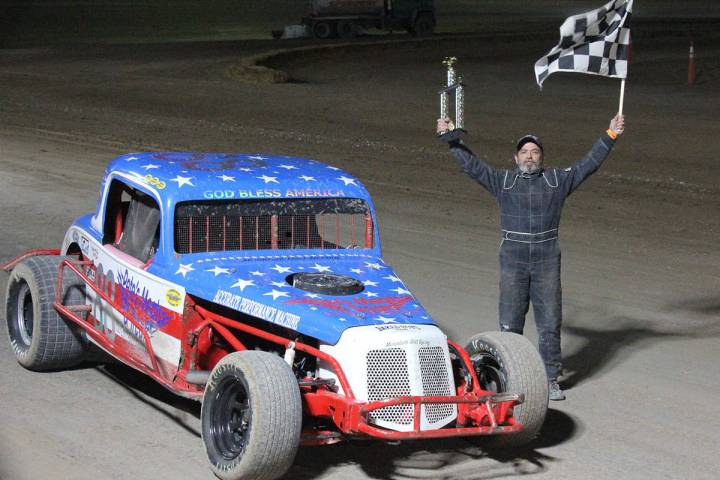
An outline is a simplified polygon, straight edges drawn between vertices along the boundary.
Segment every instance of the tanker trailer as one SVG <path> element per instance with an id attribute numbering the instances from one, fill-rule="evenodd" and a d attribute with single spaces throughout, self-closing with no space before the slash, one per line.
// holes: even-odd
<path id="1" fill-rule="evenodd" d="M 303 24 L 307 26 L 316 38 L 324 39 L 337 37 L 344 38 L 352 38 L 358 33 L 359 29 L 406 30 L 411 34 L 417 36 L 427 36 L 432 34 L 436 24 L 434 4 L 434 0 L 310 0 L 309 14 L 303 20 Z"/>

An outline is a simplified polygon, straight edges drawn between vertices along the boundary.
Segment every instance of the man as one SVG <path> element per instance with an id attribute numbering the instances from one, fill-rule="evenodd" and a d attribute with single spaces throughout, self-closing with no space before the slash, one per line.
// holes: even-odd
<path id="1" fill-rule="evenodd" d="M 497 170 L 481 160 L 459 140 L 449 142 L 452 154 L 467 174 L 487 189 L 496 199 L 500 208 L 500 222 L 501 226 L 499 322 L 501 330 L 522 334 L 530 301 L 532 301 L 539 338 L 539 350 L 546 367 L 551 400 L 564 400 L 565 396 L 558 383 L 558 377 L 561 372 L 561 350 L 560 333 L 562 317 L 560 270 L 561 258 L 558 236 L 560 215 L 565 199 L 587 178 L 597 170 L 610 153 L 618 136 L 624 132 L 624 116 L 619 114 L 612 119 L 608 129 L 597 141 L 585 157 L 570 167 L 561 169 L 543 167 L 544 149 L 539 137 L 527 135 L 518 140 L 514 157 L 517 168 L 513 170 Z M 437 133 L 443 134 L 449 131 L 449 119 L 437 119 Z"/>

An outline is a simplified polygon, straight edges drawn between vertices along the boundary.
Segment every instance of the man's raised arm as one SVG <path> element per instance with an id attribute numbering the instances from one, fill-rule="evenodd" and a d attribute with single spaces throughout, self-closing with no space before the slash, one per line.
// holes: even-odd
<path id="1" fill-rule="evenodd" d="M 455 159 L 466 174 L 475 180 L 488 190 L 493 196 L 497 196 L 499 190 L 500 180 L 500 173 L 495 169 L 480 159 L 467 147 L 459 140 L 449 141 L 449 146 Z M 437 134 L 443 134 L 449 131 L 450 127 L 450 120 L 441 118 L 437 120 Z"/>
<path id="2" fill-rule="evenodd" d="M 611 119 L 609 127 L 595 143 L 588 153 L 580 160 L 567 169 L 568 174 L 563 183 L 566 189 L 568 195 L 576 189 L 591 175 L 598 169 L 608 156 L 613 148 L 618 137 L 624 132 L 625 126 L 625 120 L 623 115 L 619 114 Z"/>

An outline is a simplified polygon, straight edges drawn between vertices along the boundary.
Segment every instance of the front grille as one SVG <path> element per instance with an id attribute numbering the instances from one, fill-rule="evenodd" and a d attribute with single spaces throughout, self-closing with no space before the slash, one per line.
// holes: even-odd
<path id="1" fill-rule="evenodd" d="M 454 394 L 450 385 L 446 367 L 446 361 L 443 349 L 440 347 L 421 347 L 418 352 L 421 370 L 421 374 L 424 396 L 450 396 Z M 430 423 L 435 423 L 448 417 L 455 414 L 455 408 L 454 404 L 426 404 L 424 409 L 426 420 Z"/>
<path id="2" fill-rule="evenodd" d="M 384 400 L 401 396 L 410 396 L 411 392 L 409 380 L 407 354 L 404 349 L 396 348 L 372 350 L 367 353 L 368 401 Z M 369 420 L 379 420 L 406 425 L 413 423 L 413 405 L 395 405 L 374 410 L 369 416 Z"/>

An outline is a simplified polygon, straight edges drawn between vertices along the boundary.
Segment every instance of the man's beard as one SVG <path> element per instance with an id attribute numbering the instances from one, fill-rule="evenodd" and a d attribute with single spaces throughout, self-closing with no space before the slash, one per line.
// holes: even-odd
<path id="1" fill-rule="evenodd" d="M 537 172 L 540 168 L 540 164 L 538 163 L 534 163 L 530 164 L 526 163 L 523 163 L 519 165 L 519 167 L 520 171 L 525 174 L 533 174 Z"/>

